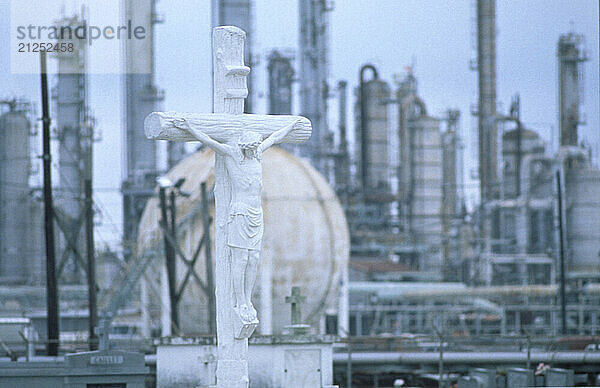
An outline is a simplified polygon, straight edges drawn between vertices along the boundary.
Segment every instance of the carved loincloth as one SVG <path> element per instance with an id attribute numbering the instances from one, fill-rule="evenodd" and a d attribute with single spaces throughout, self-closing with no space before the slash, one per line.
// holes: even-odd
<path id="1" fill-rule="evenodd" d="M 241 202 L 231 203 L 231 205 L 227 227 L 227 245 L 234 247 L 252 250 L 260 250 L 264 230 L 263 221 L 263 213 L 261 207 L 253 207 L 247 204 Z"/>

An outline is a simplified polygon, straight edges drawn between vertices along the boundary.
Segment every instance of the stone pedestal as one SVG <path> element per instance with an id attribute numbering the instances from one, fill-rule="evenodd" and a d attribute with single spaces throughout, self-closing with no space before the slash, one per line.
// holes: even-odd
<path id="1" fill-rule="evenodd" d="M 306 388 L 333 388 L 332 344 L 337 337 L 312 335 L 282 335 L 278 336 L 257 336 L 249 339 L 249 372 L 250 388 L 276 388 L 283 387 Z M 192 338 L 188 339 L 170 338 L 157 341 L 157 387 L 209 388 L 215 385 L 217 348 L 212 338 Z"/>
<path id="2" fill-rule="evenodd" d="M 36 388 L 40 387 L 49 388 L 84 388 L 94 386 L 144 388 L 146 375 L 150 372 L 144 363 L 144 354 L 114 350 L 67 354 L 61 362 L 59 358 L 49 361 L 14 362 L 0 362 L 0 387 Z"/>
<path id="3" fill-rule="evenodd" d="M 281 335 L 277 336 L 253 337 L 250 341 L 249 356 L 250 388 L 269 387 L 287 387 L 302 388 L 331 387 L 333 383 L 332 344 L 336 337 L 311 335 Z"/>
<path id="4" fill-rule="evenodd" d="M 216 380 L 217 352 L 217 347 L 213 337 L 201 337 L 185 339 L 173 337 L 159 339 L 155 344 L 157 347 L 157 366 L 156 370 L 157 378 L 157 388 L 177 387 L 186 388 L 208 387 L 214 385 Z"/>

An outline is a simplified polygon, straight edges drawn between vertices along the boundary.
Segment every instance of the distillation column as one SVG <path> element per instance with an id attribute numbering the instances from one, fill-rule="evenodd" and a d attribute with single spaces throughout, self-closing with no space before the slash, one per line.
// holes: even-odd
<path id="1" fill-rule="evenodd" d="M 447 124 L 447 130 L 442 133 L 441 141 L 442 149 L 442 172 L 443 176 L 442 183 L 442 217 L 443 265 L 443 278 L 448 279 L 450 272 L 450 268 L 458 264 L 460 259 L 459 248 L 458 229 L 462 198 L 459 191 L 461 187 L 460 183 L 462 179 L 461 175 L 460 160 L 460 140 L 458 134 L 458 125 L 460 117 L 460 111 L 456 110 L 448 110 L 446 118 Z"/>
<path id="2" fill-rule="evenodd" d="M 328 46 L 329 34 L 329 20 L 328 13 L 331 8 L 328 0 L 299 0 L 300 30 L 299 50 L 300 54 L 300 97 L 301 115 L 308 118 L 311 122 L 313 127 L 313 133 L 308 143 L 301 147 L 300 154 L 310 158 L 313 166 L 325 176 L 329 178 L 328 165 L 326 158 L 328 152 L 331 148 L 331 137 L 327 123 L 327 100 L 329 92 L 328 79 L 329 50 Z"/>
<path id="3" fill-rule="evenodd" d="M 478 91 L 479 91 L 478 114 L 479 160 L 479 171 L 481 203 L 485 203 L 489 200 L 496 198 L 498 190 L 497 185 L 497 153 L 496 112 L 496 58 L 495 35 L 496 31 L 495 20 L 495 0 L 477 0 L 477 30 L 478 34 L 477 47 Z"/>
<path id="4" fill-rule="evenodd" d="M 30 156 L 29 139 L 30 123 L 24 112 L 13 103 L 9 111 L 0 116 L 0 284 L 24 284 L 29 278 L 28 271 L 32 271 L 36 258 L 32 258 L 32 247 L 27 237 L 30 233 L 31 225 L 29 225 L 29 188 L 28 184 L 30 169 Z"/>
<path id="5" fill-rule="evenodd" d="M 59 151 L 58 163 L 59 183 L 56 198 L 57 216 L 63 219 L 66 230 L 59 234 L 58 244 L 60 252 L 68 248 L 63 232 L 74 242 L 79 253 L 85 252 L 83 225 L 83 216 L 84 178 L 91 177 L 92 165 L 91 144 L 92 140 L 91 127 L 88 122 L 86 103 L 87 99 L 86 76 L 86 41 L 79 39 L 69 39 L 66 35 L 59 43 L 72 44 L 75 49 L 71 52 L 57 52 L 56 57 L 58 61 L 58 76 L 53 95 L 55 104 Z M 83 281 L 83 270 L 77 260 L 70 260 L 65 268 L 66 281 L 70 283 L 79 283 Z M 73 30 L 85 23 L 79 17 L 75 16 L 70 18 L 65 18 L 56 22 L 57 27 L 69 27 Z M 69 250 L 69 256 L 73 258 L 73 253 Z"/>
<path id="6" fill-rule="evenodd" d="M 125 164 L 124 179 L 122 184 L 124 227 L 123 233 L 126 256 L 130 255 L 128 250 L 136 240 L 139 220 L 147 200 L 152 194 L 156 183 L 157 171 L 157 155 L 156 142 L 147 139 L 144 133 L 143 125 L 145 117 L 151 112 L 159 110 L 159 104 L 163 97 L 162 91 L 157 88 L 154 81 L 154 26 L 157 21 L 155 9 L 155 0 L 126 0 L 124 8 L 124 20 L 131 20 L 132 25 L 145 27 L 146 35 L 145 39 L 125 39 L 125 58 L 126 72 L 124 76 L 124 84 L 126 120 L 124 139 Z M 169 154 L 176 153 L 171 147 Z"/>
<path id="7" fill-rule="evenodd" d="M 417 80 L 410 71 L 404 80 L 399 83 L 396 96 L 399 106 L 398 114 L 399 124 L 400 160 L 401 164 L 398 189 L 401 221 L 404 227 L 404 232 L 411 237 L 421 252 L 419 256 L 419 270 L 436 274 L 442 274 L 444 262 L 442 242 L 443 238 L 443 185 L 444 181 L 443 148 L 439 119 L 428 116 L 425 104 L 417 94 Z"/>
<path id="8" fill-rule="evenodd" d="M 361 185 L 364 196 L 367 201 L 386 201 L 391 194 L 388 152 L 389 139 L 388 132 L 387 102 L 390 97 L 390 89 L 386 82 L 380 79 L 376 70 L 372 65 L 365 65 L 360 69 L 359 110 L 360 126 L 355 138 L 360 140 L 357 158 L 360 162 Z M 373 74 L 373 78 L 365 81 L 365 72 L 369 68 Z"/>
<path id="9" fill-rule="evenodd" d="M 559 98 L 560 146 L 578 146 L 578 125 L 581 124 L 580 114 L 581 94 L 580 86 L 581 68 L 580 70 L 581 63 L 587 60 L 583 47 L 583 36 L 575 33 L 569 33 L 560 36 L 559 40 L 557 53 L 559 61 Z"/>
<path id="10" fill-rule="evenodd" d="M 294 74 L 294 70 L 291 62 L 291 58 L 282 54 L 278 50 L 273 50 L 268 58 L 269 97 L 268 114 L 292 114 L 292 86 Z"/>
<path id="11" fill-rule="evenodd" d="M 350 177 L 350 158 L 347 137 L 347 115 L 346 111 L 347 99 L 347 82 L 341 79 L 338 83 L 339 123 L 338 125 L 339 133 L 339 141 L 335 166 L 335 185 L 336 191 L 344 204 L 349 194 L 351 180 Z"/>

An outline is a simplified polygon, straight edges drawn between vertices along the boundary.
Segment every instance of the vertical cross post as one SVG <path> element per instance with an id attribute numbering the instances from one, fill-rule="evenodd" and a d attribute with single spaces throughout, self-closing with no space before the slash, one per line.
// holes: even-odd
<path id="1" fill-rule="evenodd" d="M 239 339 L 235 338 L 233 299 L 231 264 L 227 242 L 227 229 L 228 209 L 231 197 L 225 164 L 225 157 L 215 153 L 215 221 L 216 284 L 215 288 L 216 300 L 218 354 L 217 373 L 217 388 L 248 388 L 248 364 L 247 360 L 248 344 L 247 338 Z M 213 89 L 213 113 L 241 115 L 244 109 L 244 99 L 247 95 L 246 76 L 250 69 L 244 66 L 243 57 L 245 32 L 237 27 L 227 26 L 214 28 L 212 37 L 214 82 Z"/>

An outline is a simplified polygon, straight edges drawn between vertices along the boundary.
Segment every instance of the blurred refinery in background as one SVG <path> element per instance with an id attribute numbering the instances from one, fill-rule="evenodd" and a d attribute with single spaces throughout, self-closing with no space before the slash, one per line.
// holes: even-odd
<path id="1" fill-rule="evenodd" d="M 267 53 L 268 114 L 299 114 L 311 119 L 314 134 L 307 144 L 275 150 L 265 156 L 264 165 L 276 164 L 287 169 L 264 177 L 265 237 L 262 270 L 254 296 L 261 318 L 260 335 L 277 335 L 288 325 L 285 297 L 297 285 L 307 297 L 304 319 L 315 333 L 338 335 L 342 344 L 351 342 L 360 367 L 353 372 L 360 383 L 380 374 L 385 376 L 419 374 L 369 354 L 402 349 L 425 353 L 440 350 L 444 341 L 457 350 L 484 352 L 500 347 L 511 349 L 533 339 L 538 349 L 589 345 L 600 332 L 600 172 L 589 148 L 583 145 L 578 131 L 584 123 L 582 74 L 587 57 L 583 36 L 571 31 L 560 36 L 556 53 L 547 53 L 548 60 L 557 60 L 559 112 L 548 112 L 549 117 L 558 116 L 555 151 L 521 119 L 521 103 L 517 89 L 507 112 L 497 108 L 495 0 L 476 0 L 477 55 L 472 67 L 478 78 L 478 100 L 469 113 L 450 107 L 439 117 L 432 113 L 419 93 L 419 73 L 408 66 L 394 75 L 380 73 L 375 62 L 356 69 L 356 79 L 335 80 L 329 72 L 329 14 L 336 11 L 328 0 L 299 0 L 298 52 L 282 48 Z M 154 59 L 154 25 L 162 21 L 154 0 L 126 0 L 124 12 L 149 31 L 150 39 L 126 42 L 125 51 L 123 142 L 123 251 L 95 250 L 98 318 L 110 325 L 114 346 L 151 353 L 155 337 L 214 335 L 210 280 L 213 204 L 212 153 L 202 148 L 190 154 L 178 142 L 167 145 L 167 168 L 159 167 L 156 143 L 145 138 L 142 121 L 149 112 L 160 110 L 164 92 L 156 83 Z M 85 182 L 92 179 L 92 144 L 100 139 L 87 100 L 86 47 L 75 40 L 75 52 L 49 56 L 59 67 L 52 85 L 52 136 L 56 146 L 54 198 L 61 353 L 87 349 L 89 316 Z M 26 319 L 37 354 L 43 354 L 46 338 L 46 279 L 42 190 L 34 176 L 41 176 L 39 114 L 29 101 L 8 98 L 0 104 L 0 317 Z M 212 0 L 213 25 L 236 25 L 247 31 L 246 64 L 255 62 L 252 0 Z M 464 168 L 466 129 L 460 127 L 460 115 L 472 115 L 477 119 L 479 202 L 474 209 L 467 206 Z M 346 382 L 346 356 L 334 358 L 334 378 Z M 57 25 L 79 25 L 85 16 L 59 18 Z M 171 277 L 164 260 L 169 253 L 178 265 Z M 246 112 L 255 112 L 251 78 Z M 14 352 L 26 352 L 27 344 L 6 344 Z M 583 369 L 575 362 L 565 365 L 583 374 Z M 566 294 L 563 325 L 561 292 Z M 482 356 L 479 366 L 494 366 Z M 591 380 L 600 370 L 588 367 Z M 354 116 L 354 128 L 348 126 L 348 116 Z M 338 122 L 328 120 L 333 109 Z M 168 292 L 177 288 L 176 299 Z"/>

